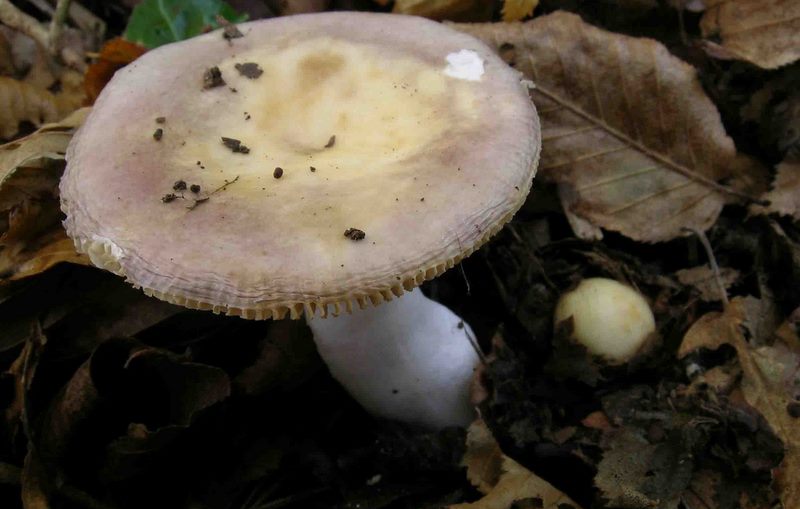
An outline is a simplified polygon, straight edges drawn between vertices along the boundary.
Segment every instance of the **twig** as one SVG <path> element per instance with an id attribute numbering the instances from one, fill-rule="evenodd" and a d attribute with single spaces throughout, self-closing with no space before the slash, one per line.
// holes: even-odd
<path id="1" fill-rule="evenodd" d="M 192 210 L 202 203 L 208 201 L 211 196 L 225 189 L 230 185 L 238 181 L 240 177 L 237 175 L 233 180 L 229 181 L 225 180 L 225 183 L 210 193 L 205 196 L 201 198 L 195 199 L 192 205 L 186 207 L 187 209 Z"/>
<path id="2" fill-rule="evenodd" d="M 30 36 L 39 46 L 45 49 L 49 49 L 49 36 L 47 30 L 36 19 L 21 11 L 8 0 L 0 0 L 0 22 L 11 28 Z"/>
<path id="3" fill-rule="evenodd" d="M 714 253 L 707 237 L 704 232 L 690 227 L 683 227 L 682 230 L 693 233 L 700 241 L 706 252 L 716 282 L 718 287 L 723 304 L 727 307 L 729 300 Z"/>
<path id="4" fill-rule="evenodd" d="M 58 55 L 60 52 L 60 42 L 63 31 L 63 28 L 69 11 L 71 0 L 58 0 L 50 25 L 49 34 L 49 49 L 52 55 Z"/>

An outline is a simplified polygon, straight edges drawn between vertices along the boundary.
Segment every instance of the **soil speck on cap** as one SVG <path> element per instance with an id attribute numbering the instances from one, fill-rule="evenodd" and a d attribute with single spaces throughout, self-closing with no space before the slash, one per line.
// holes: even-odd
<path id="1" fill-rule="evenodd" d="M 249 154 L 250 150 L 247 146 L 243 145 L 240 140 L 225 137 L 221 137 L 222 143 L 233 152 L 236 153 Z"/>
<path id="2" fill-rule="evenodd" d="M 263 71 L 257 63 L 253 62 L 247 62 L 245 63 L 236 63 L 235 66 L 236 70 L 242 75 L 250 79 L 256 79 L 262 75 Z"/>
<path id="3" fill-rule="evenodd" d="M 196 194 L 200 192 L 201 188 L 201 186 L 196 184 L 192 184 L 190 187 L 190 190 L 191 192 Z"/>
<path id="4" fill-rule="evenodd" d="M 310 166 L 310 171 L 312 172 L 316 172 L 316 168 L 314 166 Z"/>
<path id="5" fill-rule="evenodd" d="M 166 118 L 162 116 L 155 118 L 155 122 L 159 124 L 164 124 L 166 120 Z"/>
<path id="6" fill-rule="evenodd" d="M 153 138 L 157 141 L 159 141 L 162 139 L 163 135 L 163 129 L 159 128 L 155 130 L 153 134 Z"/>
<path id="7" fill-rule="evenodd" d="M 276 179 L 280 179 L 283 175 L 284 171 L 281 167 L 277 167 L 274 169 L 273 176 Z"/>
<path id="8" fill-rule="evenodd" d="M 216 66 L 207 69 L 204 73 L 203 78 L 203 88 L 205 89 L 216 88 L 214 87 L 224 86 L 226 83 L 222 76 L 220 69 Z"/>
<path id="9" fill-rule="evenodd" d="M 237 26 L 231 23 L 223 17 L 218 15 L 217 22 L 224 27 L 223 34 L 223 39 L 230 41 L 233 39 L 241 38 L 245 35 L 239 30 Z"/>
<path id="10" fill-rule="evenodd" d="M 349 228 L 344 232 L 344 236 L 350 239 L 355 241 L 359 241 L 364 239 L 366 235 L 364 231 L 354 228 Z"/>
<path id="11" fill-rule="evenodd" d="M 173 201 L 179 197 L 174 193 L 170 193 L 165 195 L 160 200 L 164 203 L 169 203 Z"/>
<path id="12" fill-rule="evenodd" d="M 332 135 L 329 139 L 327 143 L 324 147 L 325 148 L 330 148 L 334 146 L 336 141 L 336 135 Z"/>
<path id="13" fill-rule="evenodd" d="M 173 186 L 173 190 L 177 191 L 181 191 L 187 189 L 187 185 L 185 181 L 183 180 L 179 180 L 175 182 Z"/>

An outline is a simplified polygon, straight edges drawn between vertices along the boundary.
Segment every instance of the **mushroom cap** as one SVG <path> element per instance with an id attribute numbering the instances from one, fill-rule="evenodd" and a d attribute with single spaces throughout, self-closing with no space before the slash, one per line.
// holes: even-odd
<path id="1" fill-rule="evenodd" d="M 148 294 L 176 304 L 255 319 L 334 313 L 383 302 L 439 275 L 486 242 L 521 206 L 531 186 L 540 150 L 540 129 L 537 114 L 518 72 L 510 68 L 480 41 L 434 22 L 410 16 L 348 12 L 300 15 L 239 24 L 243 37 L 227 40 L 220 30 L 151 51 L 115 74 L 70 145 L 60 191 L 67 232 L 96 265 L 120 275 Z M 344 233 L 353 227 L 364 232 L 363 240 Z M 235 142 L 223 142 L 222 137 L 239 141 L 250 151 L 236 150 Z M 225 85 L 209 74 L 217 66 Z"/>

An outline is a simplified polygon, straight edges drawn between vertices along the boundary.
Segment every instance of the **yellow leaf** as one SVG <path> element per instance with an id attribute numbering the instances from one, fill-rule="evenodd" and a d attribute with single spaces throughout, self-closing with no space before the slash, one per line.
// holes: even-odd
<path id="1" fill-rule="evenodd" d="M 800 59 L 800 40 L 797 35 L 800 31 L 800 2 L 793 0 L 704 0 L 706 7 L 700 26 L 704 37 L 721 37 L 721 49 L 716 47 L 712 54 L 748 61 L 762 68 L 773 69 L 790 63 Z"/>
<path id="2" fill-rule="evenodd" d="M 705 230 L 714 223 L 725 203 L 734 200 L 734 192 L 717 184 L 723 180 L 748 194 L 760 195 L 765 169 L 752 159 L 737 153 L 732 138 L 728 137 L 716 107 L 705 94 L 693 67 L 671 54 L 667 48 L 657 41 L 608 32 L 586 23 L 573 13 L 557 12 L 522 23 L 456 25 L 458 29 L 481 38 L 534 83 L 531 95 L 539 111 L 542 127 L 542 151 L 538 176 L 558 183 L 561 197 L 569 197 L 570 212 L 596 226 L 617 231 L 636 240 L 648 242 L 666 241 L 684 235 L 683 227 Z M 581 229 L 595 235 L 591 228 Z"/>
<path id="3" fill-rule="evenodd" d="M 503 21 L 507 22 L 520 21 L 526 17 L 530 16 L 538 5 L 539 0 L 504 0 L 502 11 Z"/>
<path id="4" fill-rule="evenodd" d="M 578 505 L 557 489 L 509 457 L 504 455 L 485 423 L 481 420 L 477 420 L 468 428 L 467 443 L 467 451 L 462 462 L 467 468 L 467 476 L 470 482 L 486 495 L 483 498 L 473 503 L 451 505 L 448 509 L 509 509 L 517 500 L 536 499 L 542 503 L 535 506 L 544 509 L 556 509 L 560 506 L 570 506 L 575 509 L 581 509 Z"/>

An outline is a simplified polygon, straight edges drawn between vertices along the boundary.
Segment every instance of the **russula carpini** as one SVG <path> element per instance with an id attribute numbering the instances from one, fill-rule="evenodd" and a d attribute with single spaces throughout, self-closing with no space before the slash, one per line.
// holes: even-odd
<path id="1" fill-rule="evenodd" d="M 609 364 L 616 365 L 627 362 L 643 349 L 656 329 L 654 315 L 649 305 L 642 295 L 632 288 L 615 280 L 606 278 L 588 278 L 581 281 L 578 286 L 562 295 L 556 306 L 554 320 L 556 325 L 571 319 L 571 339 L 585 347 L 589 353 L 599 357 Z"/>
<path id="2" fill-rule="evenodd" d="M 348 12 L 283 17 L 238 25 L 243 37 L 230 40 L 217 31 L 153 50 L 115 74 L 69 147 L 60 193 L 67 232 L 94 264 L 122 276 L 149 295 L 184 306 L 253 319 L 308 317 L 320 351 L 335 377 L 374 414 L 432 427 L 467 423 L 471 417 L 466 386 L 477 359 L 467 328 L 453 313 L 414 290 L 472 253 L 502 227 L 522 204 L 531 186 L 540 151 L 539 119 L 519 75 L 478 40 L 431 21 L 407 16 Z"/>

